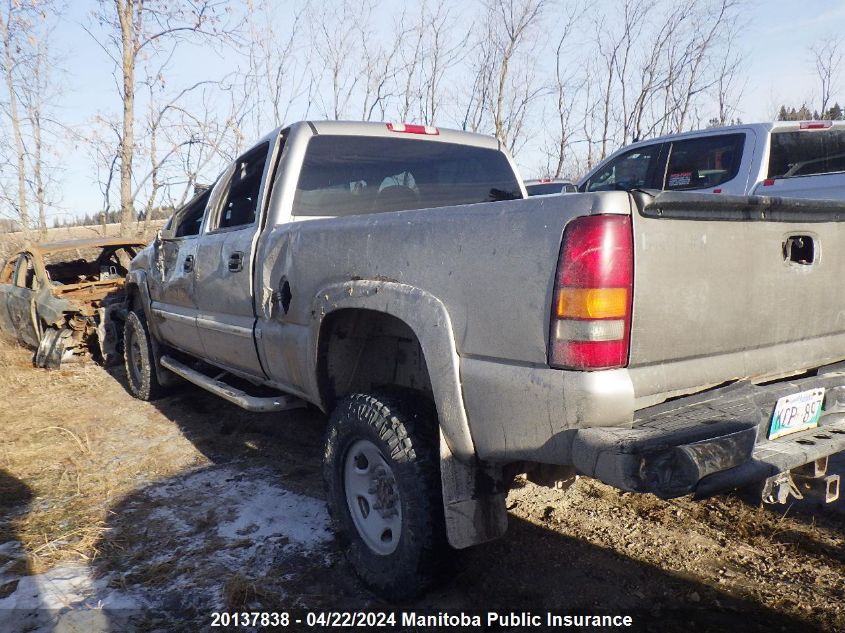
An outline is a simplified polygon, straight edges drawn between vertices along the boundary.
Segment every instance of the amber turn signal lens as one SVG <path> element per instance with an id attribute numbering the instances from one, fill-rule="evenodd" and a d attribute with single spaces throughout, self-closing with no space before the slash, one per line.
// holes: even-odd
<path id="1" fill-rule="evenodd" d="M 626 316 L 628 305 L 627 288 L 558 288 L 558 298 L 556 316 L 560 318 L 591 319 L 622 318 Z"/>

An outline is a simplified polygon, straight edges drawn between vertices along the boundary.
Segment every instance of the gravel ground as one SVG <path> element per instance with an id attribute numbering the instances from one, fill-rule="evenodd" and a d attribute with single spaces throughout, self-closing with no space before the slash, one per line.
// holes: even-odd
<path id="1" fill-rule="evenodd" d="M 331 534 L 322 495 L 319 464 L 325 420 L 317 411 L 304 410 L 278 415 L 249 414 L 188 385 L 156 404 L 136 401 L 125 391 L 122 373 L 87 363 L 52 372 L 31 368 L 29 351 L 0 340 L 0 632 L 204 631 L 210 629 L 210 613 L 216 610 L 351 609 L 400 609 L 422 613 L 473 611 L 633 614 L 640 631 L 845 631 L 845 506 L 842 501 L 823 508 L 803 501 L 783 508 L 757 507 L 729 494 L 701 502 L 685 498 L 669 501 L 617 491 L 595 481 L 580 479 L 567 491 L 540 488 L 520 479 L 508 499 L 511 526 L 504 539 L 455 554 L 453 568 L 441 584 L 413 603 L 394 606 L 382 602 L 359 585 Z M 396 626 L 400 630 L 436 630 Z"/>

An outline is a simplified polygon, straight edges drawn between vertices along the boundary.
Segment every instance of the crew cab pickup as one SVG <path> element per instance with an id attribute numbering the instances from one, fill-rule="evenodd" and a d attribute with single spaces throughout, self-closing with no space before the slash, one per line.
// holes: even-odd
<path id="1" fill-rule="evenodd" d="M 637 188 L 778 197 L 845 200 L 845 121 L 779 121 L 766 123 L 748 124 L 686 132 L 637 142 L 622 148 L 600 163 L 578 182 L 579 191 L 623 190 Z"/>
<path id="2" fill-rule="evenodd" d="M 551 486 L 585 474 L 627 491 L 650 492 L 665 497 L 714 492 L 755 482 L 770 502 L 810 493 L 831 499 L 838 493 L 838 476 L 826 474 L 827 457 L 845 448 L 845 321 L 837 288 L 845 262 L 845 204 L 829 201 L 794 201 L 667 192 L 619 191 L 527 198 L 509 158 L 495 140 L 471 134 L 413 126 L 307 121 L 273 132 L 230 166 L 211 188 L 177 212 L 159 238 L 133 261 L 126 285 L 133 301 L 124 332 L 129 390 L 140 399 L 157 398 L 178 375 L 252 411 L 277 411 L 310 403 L 329 413 L 323 467 L 329 508 L 355 570 L 367 584 L 389 598 L 408 597 L 431 580 L 447 547 L 463 548 L 501 536 L 507 527 L 505 494 L 517 473 Z"/>

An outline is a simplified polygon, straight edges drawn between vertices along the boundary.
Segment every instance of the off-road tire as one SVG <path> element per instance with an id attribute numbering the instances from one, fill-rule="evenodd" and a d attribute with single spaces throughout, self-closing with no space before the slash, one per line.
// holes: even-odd
<path id="1" fill-rule="evenodd" d="M 124 328 L 124 360 L 128 389 L 133 396 L 141 400 L 150 401 L 155 400 L 165 395 L 165 389 L 158 380 L 155 364 L 155 354 L 144 314 L 139 311 L 132 311 L 128 313 Z"/>
<path id="2" fill-rule="evenodd" d="M 445 531 L 440 480 L 437 417 L 432 403 L 419 394 L 404 392 L 355 393 L 339 401 L 330 418 L 327 430 L 323 466 L 323 474 L 329 508 L 336 533 L 355 572 L 370 589 L 388 600 L 397 601 L 414 597 L 433 582 L 442 569 L 448 547 Z M 344 468 L 347 452 L 358 440 L 367 440 L 375 445 L 392 470 L 400 501 L 401 515 L 401 530 L 395 552 L 380 555 L 366 543 L 357 529 L 348 505 L 344 477 Z"/>

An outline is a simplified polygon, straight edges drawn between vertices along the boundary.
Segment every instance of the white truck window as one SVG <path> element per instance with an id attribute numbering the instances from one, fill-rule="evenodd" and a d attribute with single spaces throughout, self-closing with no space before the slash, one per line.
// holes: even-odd
<path id="1" fill-rule="evenodd" d="M 662 145 L 660 142 L 653 145 L 638 147 L 620 156 L 607 164 L 605 168 L 594 175 L 586 184 L 585 191 L 629 190 L 635 188 L 648 188 L 658 186 L 655 181 L 655 175 Z"/>
<path id="2" fill-rule="evenodd" d="M 671 148 L 663 189 L 676 190 L 699 189 L 715 187 L 736 177 L 741 159 L 745 136 L 740 133 L 736 134 L 710 136 L 674 142 Z"/>
<path id="3" fill-rule="evenodd" d="M 772 133 L 768 173 L 768 178 L 784 178 L 815 175 L 845 171 L 845 131 L 838 129 L 829 129 L 825 130 L 808 130 Z"/>

